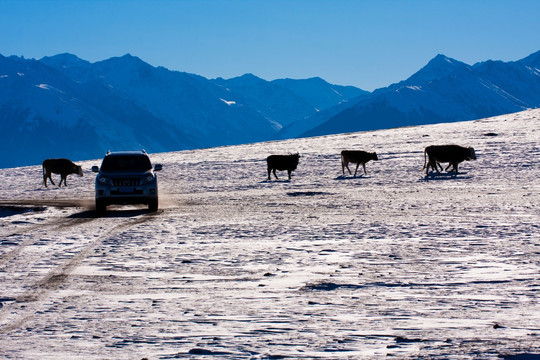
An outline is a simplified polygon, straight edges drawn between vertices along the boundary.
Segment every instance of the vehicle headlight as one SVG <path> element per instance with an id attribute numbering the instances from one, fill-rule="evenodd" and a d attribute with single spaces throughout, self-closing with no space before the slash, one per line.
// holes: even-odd
<path id="1" fill-rule="evenodd" d="M 144 184 L 149 183 L 153 181 L 154 181 L 155 177 L 153 175 L 150 175 L 146 176 L 143 180 L 143 182 Z"/>

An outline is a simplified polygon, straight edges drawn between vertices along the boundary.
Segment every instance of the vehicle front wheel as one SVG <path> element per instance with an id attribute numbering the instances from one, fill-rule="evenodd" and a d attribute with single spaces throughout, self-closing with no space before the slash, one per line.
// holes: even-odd
<path id="1" fill-rule="evenodd" d="M 158 210 L 158 199 L 156 198 L 155 200 L 151 200 L 148 206 L 150 212 L 154 212 Z"/>
<path id="2" fill-rule="evenodd" d="M 96 211 L 98 214 L 102 214 L 106 212 L 106 203 L 102 200 L 97 200 L 96 198 Z"/>

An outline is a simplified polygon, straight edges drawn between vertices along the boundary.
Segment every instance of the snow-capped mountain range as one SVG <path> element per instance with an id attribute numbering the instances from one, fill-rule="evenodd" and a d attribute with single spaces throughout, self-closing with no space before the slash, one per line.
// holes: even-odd
<path id="1" fill-rule="evenodd" d="M 538 107 L 540 103 L 540 51 L 516 62 L 488 61 L 471 66 L 442 55 L 438 55 L 419 71 L 406 80 L 375 91 L 360 101 L 353 101 L 344 109 L 333 114 L 329 119 L 325 119 L 313 128 L 306 127 L 302 136 L 312 136 L 425 124 L 469 120 L 521 111 L 525 109 Z"/>
<path id="2" fill-rule="evenodd" d="M 0 115 L 1 151 L 12 155 L 1 158 L 0 167 L 8 167 L 37 164 L 47 157 L 69 157 L 75 159 L 99 158 L 109 149 L 144 149 L 155 152 L 210 147 L 254 142 L 273 138 L 280 129 L 299 118 L 309 117 L 320 109 L 367 92 L 353 87 L 342 87 L 329 84 L 320 79 L 297 80 L 283 80 L 281 84 L 266 81 L 249 74 L 230 80 L 220 79 L 210 80 L 200 76 L 152 66 L 131 55 L 91 63 L 69 54 L 62 54 L 38 60 L 0 56 Z M 311 83 L 317 83 L 315 95 Z"/>
<path id="3" fill-rule="evenodd" d="M 100 157 L 108 150 L 137 149 L 144 148 L 151 152 L 171 151 L 248 143 L 261 141 L 421 124 L 467 120 L 520 111 L 540 105 L 540 51 L 516 62 L 488 61 L 471 66 L 439 54 L 423 68 L 408 79 L 370 93 L 355 87 L 333 85 L 319 78 L 299 80 L 285 79 L 267 81 L 250 74 L 230 79 L 208 79 L 201 76 L 152 66 L 134 56 L 128 55 L 91 63 L 70 54 L 62 54 L 37 60 L 0 56 L 0 150 L 5 154 L 0 161 L 0 168 L 38 164 L 45 158 L 64 157 L 80 160 Z"/>

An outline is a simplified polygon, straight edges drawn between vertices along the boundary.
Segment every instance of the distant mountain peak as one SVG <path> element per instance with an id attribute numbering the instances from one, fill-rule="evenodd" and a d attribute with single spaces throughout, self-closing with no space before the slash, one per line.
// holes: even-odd
<path id="1" fill-rule="evenodd" d="M 39 60 L 48 64 L 54 64 L 55 67 L 59 67 L 63 68 L 77 66 L 86 65 L 90 64 L 89 62 L 80 58 L 75 55 L 68 53 L 63 53 L 48 57 L 48 55 Z"/>
<path id="2" fill-rule="evenodd" d="M 420 86 L 437 79 L 443 78 L 460 68 L 468 67 L 468 65 L 442 54 L 439 54 L 432 59 L 422 68 L 405 81 L 407 85 L 413 85 Z"/>
<path id="3" fill-rule="evenodd" d="M 262 79 L 251 73 L 247 73 L 240 76 L 227 79 L 219 78 L 215 79 L 216 82 L 222 84 L 228 83 L 229 84 L 241 84 L 250 86 L 254 86 L 262 84 L 267 82 L 266 80 Z"/>
<path id="4" fill-rule="evenodd" d="M 49 57 L 44 57 L 47 58 L 52 58 L 69 60 L 74 61 L 82 61 L 86 62 L 86 61 L 81 59 L 75 55 L 70 53 L 65 52 L 67 53 L 62 53 Z"/>
<path id="5" fill-rule="evenodd" d="M 432 59 L 428 62 L 426 66 L 425 66 L 419 71 L 428 70 L 435 70 L 454 69 L 459 66 L 466 66 L 466 64 L 442 54 L 438 54 Z"/>
<path id="6" fill-rule="evenodd" d="M 239 79 L 251 81 L 264 81 L 264 80 L 251 73 L 247 73 L 237 78 Z"/>
<path id="7" fill-rule="evenodd" d="M 124 54 L 125 55 L 118 57 L 121 59 L 126 59 L 139 60 L 141 59 L 136 56 L 131 55 L 130 53 L 128 53 Z"/>
<path id="8" fill-rule="evenodd" d="M 112 63 L 117 65 L 120 64 L 124 64 L 134 66 L 139 66 L 143 65 L 147 66 L 151 66 L 138 57 L 132 55 L 128 53 L 124 55 L 119 57 L 113 57 L 109 59 L 103 61 L 100 63 Z"/>
<path id="9" fill-rule="evenodd" d="M 441 62 L 445 62 L 452 63 L 457 61 L 443 54 L 437 54 L 433 59 L 428 62 L 428 64 L 434 62 L 436 63 Z"/>
<path id="10" fill-rule="evenodd" d="M 527 66 L 535 68 L 540 68 L 540 51 L 538 51 L 530 55 L 519 61 L 521 63 Z"/>
<path id="11" fill-rule="evenodd" d="M 306 83 L 325 84 L 329 84 L 329 83 L 320 77 L 310 77 L 312 78 L 300 79 L 296 79 L 288 78 L 280 79 L 278 80 L 293 82 L 298 82 L 302 81 Z"/>

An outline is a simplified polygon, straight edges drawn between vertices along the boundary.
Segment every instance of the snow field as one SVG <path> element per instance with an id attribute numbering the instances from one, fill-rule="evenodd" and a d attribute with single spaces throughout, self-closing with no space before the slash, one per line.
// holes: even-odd
<path id="1" fill-rule="evenodd" d="M 104 217 L 96 218 L 92 208 L 94 175 L 88 170 L 101 160 L 83 162 L 85 177 L 69 176 L 67 188 L 42 187 L 39 166 L 0 170 L 0 205 L 4 207 L 0 219 L 0 354 L 7 358 L 80 358 L 155 359 L 200 357 L 249 358 L 396 358 L 486 359 L 522 353 L 540 353 L 540 308 L 538 300 L 540 264 L 539 201 L 540 110 L 529 111 L 470 122 L 415 127 L 150 155 L 154 163 L 163 163 L 164 170 L 159 173 L 160 211 L 148 214 L 142 207 L 116 207 Z M 452 143 L 474 147 L 479 160 L 460 163 L 460 174 L 425 177 L 421 170 L 426 145 Z M 376 151 L 380 160 L 367 163 L 368 176 L 342 176 L 339 154 L 343 148 Z M 265 158 L 271 153 L 301 153 L 300 163 L 290 182 L 282 171 L 279 181 L 267 181 Z"/>

